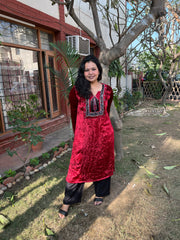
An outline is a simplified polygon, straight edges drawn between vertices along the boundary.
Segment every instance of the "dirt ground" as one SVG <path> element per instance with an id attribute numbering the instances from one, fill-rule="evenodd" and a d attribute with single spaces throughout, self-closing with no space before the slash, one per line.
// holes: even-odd
<path id="1" fill-rule="evenodd" d="M 170 104 L 165 110 L 167 114 L 154 116 L 154 115 L 141 117 L 131 116 L 124 116 L 123 121 L 123 137 L 124 159 L 120 162 L 116 162 L 116 171 L 112 179 L 111 195 L 105 198 L 104 203 L 99 207 L 94 207 L 92 203 L 93 199 L 93 189 L 92 185 L 88 185 L 81 205 L 75 206 L 71 209 L 72 213 L 69 220 L 65 220 L 59 234 L 59 239 L 90 240 L 180 240 L 180 175 L 179 171 L 180 157 L 180 104 Z M 138 108 L 149 108 L 149 112 L 155 113 L 157 108 L 156 103 L 149 103 L 145 103 Z M 170 170 L 163 169 L 165 166 L 177 166 Z"/>
<path id="2" fill-rule="evenodd" d="M 131 110 L 132 116 L 123 115 L 123 129 L 122 133 L 123 139 L 124 158 L 120 161 L 116 161 L 115 168 L 115 173 L 112 178 L 111 189 L 111 194 L 105 198 L 102 206 L 94 206 L 93 202 L 94 196 L 94 189 L 91 183 L 85 184 L 83 195 L 82 203 L 71 207 L 68 216 L 63 220 L 58 217 L 58 210 L 64 195 L 65 178 L 67 171 L 70 154 L 63 160 L 58 161 L 36 175 L 28 182 L 24 182 L 16 188 L 14 194 L 17 194 L 17 200 L 12 206 L 2 197 L 0 211 L 11 218 L 11 223 L 5 230 L 1 230 L 0 239 L 5 240 L 46 240 L 44 239 L 59 240 L 180 240 L 180 234 L 180 160 L 180 103 L 168 104 L 162 112 L 163 107 L 157 107 L 157 102 L 145 102 L 135 110 L 148 110 L 141 116 L 134 116 L 136 112 Z M 46 223 L 55 232 L 55 236 L 47 238 L 43 232 L 43 228 Z M 168 170 L 163 167 L 175 166 Z"/>

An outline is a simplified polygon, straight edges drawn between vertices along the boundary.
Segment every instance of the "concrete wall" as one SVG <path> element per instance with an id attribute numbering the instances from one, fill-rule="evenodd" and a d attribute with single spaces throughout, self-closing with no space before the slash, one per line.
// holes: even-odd
<path id="1" fill-rule="evenodd" d="M 53 5 L 52 7 L 51 2 L 50 0 L 16 0 L 31 7 L 36 9 L 53 17 L 59 19 L 59 9 L 57 4 Z"/>
<path id="2" fill-rule="evenodd" d="M 126 75 L 128 76 L 123 77 L 125 76 L 122 76 L 120 81 L 120 85 L 122 89 L 121 94 L 120 92 L 120 97 L 124 97 L 123 96 L 127 89 L 131 94 L 132 92 L 132 76 L 130 75 Z M 113 78 L 111 80 L 111 86 L 112 88 L 116 88 L 116 80 L 117 79 Z"/>

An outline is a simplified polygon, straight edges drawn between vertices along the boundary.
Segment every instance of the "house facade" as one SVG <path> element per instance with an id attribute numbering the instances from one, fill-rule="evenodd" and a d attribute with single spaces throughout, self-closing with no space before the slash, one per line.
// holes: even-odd
<path id="1" fill-rule="evenodd" d="M 68 41 L 75 41 L 82 45 L 84 40 L 89 43 L 89 51 L 97 56 L 99 51 L 92 39 L 78 27 L 71 24 L 72 20 L 69 22 L 65 20 L 64 6 L 52 5 L 50 0 L 7 0 L 1 0 L 0 3 L 0 153 L 4 152 L 9 147 L 11 147 L 11 141 L 14 137 L 11 127 L 8 120 L 7 111 L 11 110 L 12 106 L 9 100 L 16 104 L 20 101 L 28 98 L 29 94 L 34 94 L 38 95 L 38 100 L 40 107 L 48 113 L 46 117 L 39 122 L 43 130 L 43 134 L 45 135 L 58 129 L 65 126 L 69 121 L 69 107 L 66 100 L 58 89 L 55 79 L 47 66 L 49 66 L 53 69 L 58 69 L 55 59 L 55 54 L 49 42 L 70 40 Z M 86 55 L 86 50 L 80 49 L 82 55 Z M 76 36 L 75 39 L 70 36 Z"/>

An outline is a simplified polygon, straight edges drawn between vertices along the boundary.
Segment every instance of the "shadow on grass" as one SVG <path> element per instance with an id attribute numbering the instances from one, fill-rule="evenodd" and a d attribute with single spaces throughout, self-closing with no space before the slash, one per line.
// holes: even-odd
<path id="1" fill-rule="evenodd" d="M 150 129 L 149 122 L 144 127 L 144 123 L 142 120 L 140 125 L 144 130 L 143 134 L 140 135 L 139 127 L 128 128 L 124 136 L 128 138 L 128 145 L 131 149 L 131 152 L 120 162 L 116 162 L 116 169 L 117 171 L 112 178 L 111 191 L 111 195 L 105 198 L 102 206 L 94 206 L 93 201 L 94 190 L 93 185 L 84 190 L 83 195 L 82 203 L 71 207 L 67 218 L 63 220 L 58 217 L 58 210 L 61 202 L 56 201 L 55 205 L 54 202 L 57 198 L 61 201 L 59 197 L 64 192 L 65 182 L 65 177 L 69 163 L 58 160 L 40 173 L 33 177 L 29 184 L 37 181 L 40 176 L 48 177 L 43 181 L 43 180 L 36 186 L 31 188 L 29 191 L 22 193 L 18 200 L 25 198 L 29 194 L 42 185 L 47 188 L 47 192 L 45 192 L 33 206 L 29 205 L 26 211 L 17 216 L 18 213 L 16 213 L 12 223 L 1 233 L 1 240 L 17 239 L 36 240 L 34 239 L 41 240 L 47 239 L 44 234 L 39 238 L 33 238 L 30 236 L 27 238 L 21 237 L 24 230 L 29 227 L 31 223 L 35 222 L 37 217 L 41 215 L 44 210 L 47 210 L 47 214 L 49 214 L 51 218 L 50 223 L 56 233 L 56 237 L 53 239 L 64 240 L 78 240 L 82 238 L 95 240 L 95 238 L 86 238 L 86 235 L 93 226 L 94 232 L 97 231 L 97 239 L 118 239 L 118 236 L 106 236 L 102 238 L 98 237 L 98 233 L 109 228 L 108 222 L 113 223 L 115 228 L 119 228 L 126 223 L 127 217 L 134 205 L 138 206 L 139 195 L 132 197 L 126 205 L 126 201 L 123 206 L 118 205 L 121 196 L 124 200 L 124 190 L 129 188 L 128 184 L 135 176 L 139 169 L 131 160 L 134 159 L 140 162 L 142 165 L 147 163 L 147 158 L 143 157 L 143 153 L 152 153 L 156 155 L 160 153 L 158 150 L 156 154 L 149 146 L 153 144 L 153 139 L 154 134 L 146 130 Z M 158 233 L 156 232 L 151 235 L 153 239 L 162 240 L 168 240 L 173 238 L 163 238 L 167 232 L 163 233 Z M 164 199 L 164 194 L 160 185 L 158 190 L 157 188 L 155 193 L 160 195 L 150 196 L 154 199 L 160 198 Z M 99 218 L 103 219 L 103 229 L 96 229 L 96 222 Z M 47 183 L 54 179 L 58 182 L 52 186 L 45 186 Z M 164 217 L 161 224 L 167 225 L 166 219 Z M 50 213 L 48 208 L 53 208 L 53 215 Z M 26 187 L 28 183 L 22 185 L 19 189 Z M 135 235 L 134 238 L 119 238 L 120 239 L 137 239 Z M 156 160 L 160 166 L 162 169 L 162 163 Z M 163 175 L 160 175 L 162 183 L 163 181 Z M 45 222 L 49 217 L 45 216 Z M 121 180 L 126 179 L 126 183 Z M 157 210 L 158 214 L 162 211 Z M 170 201 L 169 199 L 165 200 L 166 202 Z M 28 229 L 30 234 L 32 230 Z M 163 213 L 167 212 L 166 208 Z M 149 134 L 152 138 L 148 138 Z M 122 200 L 120 204 L 124 204 Z M 132 136 L 137 131 L 136 135 Z M 131 195 L 131 192 L 126 193 Z M 179 224 L 177 222 L 173 224 Z M 156 222 L 153 223 L 155 226 Z M 166 180 L 166 175 L 164 177 Z"/>
<path id="2" fill-rule="evenodd" d="M 33 176 L 29 182 L 25 181 L 20 185 L 15 186 L 14 193 L 22 192 L 17 198 L 15 205 L 15 212 L 16 210 L 16 204 L 21 200 L 25 199 L 30 194 L 34 194 L 33 191 L 37 191 L 41 186 L 47 187 L 47 191 L 40 197 L 38 201 L 33 204 L 28 202 L 29 206 L 27 210 L 23 213 L 17 216 L 18 212 L 15 215 L 15 217 L 9 226 L 6 227 L 1 233 L 1 240 L 16 239 L 21 239 L 22 233 L 32 223 L 41 215 L 44 210 L 51 208 L 54 201 L 64 192 L 65 184 L 65 177 L 69 163 L 69 161 L 62 162 L 61 160 L 57 160 L 56 162 L 50 165 L 45 169 Z M 68 219 L 67 224 L 63 221 L 65 220 L 60 219 L 58 215 L 58 211 L 59 207 L 62 202 L 59 202 L 59 206 L 55 205 L 52 207 L 55 208 L 53 211 L 57 214 L 54 218 L 57 225 L 56 230 L 63 224 L 64 225 L 60 230 L 56 231 L 56 238 L 54 239 L 60 239 L 67 240 L 65 239 L 77 240 L 87 232 L 91 226 L 97 219 L 99 217 L 104 216 L 104 211 L 106 211 L 106 216 L 109 214 L 107 209 L 109 205 L 108 202 L 112 202 L 119 196 L 126 186 L 124 183 L 122 186 L 117 188 L 117 187 L 113 185 L 113 178 L 112 180 L 111 188 L 112 194 L 104 199 L 103 206 L 94 206 L 93 199 L 90 201 L 94 194 L 94 188 L 93 184 L 89 187 L 83 191 L 82 204 L 71 206 L 67 220 L 70 216 L 70 222 Z M 53 179 L 57 179 L 57 184 L 54 184 L 53 187 L 45 186 Z M 137 169 L 134 166 L 132 176 L 129 176 L 129 180 L 133 177 Z M 5 206 L 0 211 L 7 209 L 6 208 L 10 207 L 11 203 Z M 120 163 L 116 163 L 116 167 L 118 170 Z M 39 180 L 40 181 L 36 186 L 32 186 Z M 84 211 L 87 211 L 88 216 L 86 218 Z M 41 239 L 45 239 L 45 235 L 43 235 Z M 29 238 L 25 240 L 33 240 L 33 238 Z M 34 199 L 37 196 L 33 196 Z"/>
<path id="3" fill-rule="evenodd" d="M 20 196 L 22 197 L 18 197 L 18 192 L 25 188 L 26 187 L 28 182 L 26 180 L 25 183 L 22 184 L 17 186 L 14 190 L 13 188 L 13 192 L 10 190 L 5 192 L 3 197 L 6 199 L 9 199 L 9 201 L 6 206 L 5 204 L 2 208 L 2 205 L 0 209 L 2 211 L 6 208 L 13 205 L 13 202 L 10 201 L 11 196 L 14 196 L 15 198 L 14 202 L 15 200 L 16 202 L 21 200 L 21 199 L 26 197 L 30 192 L 32 192 L 39 187 L 39 185 L 32 187 L 30 191 L 25 193 Z M 30 182 L 32 185 L 34 181 L 35 183 L 37 179 L 37 175 L 35 179 L 34 177 Z M 45 184 L 48 180 L 44 181 L 42 181 L 41 184 Z"/>
<path id="4" fill-rule="evenodd" d="M 42 211 L 44 209 L 48 208 L 54 199 L 58 197 L 62 192 L 56 190 L 60 188 L 58 187 L 62 185 L 64 186 L 65 176 L 61 181 L 59 184 L 58 182 L 56 186 L 55 184 L 54 187 L 50 189 L 51 194 L 50 195 L 48 191 L 47 194 L 42 196 L 42 198 L 37 201 L 33 206 L 28 208 L 28 210 L 24 213 L 15 217 L 9 226 L 8 225 L 1 234 L 1 240 L 6 240 L 8 239 L 7 236 L 11 239 L 16 239 L 16 235 L 17 237 L 22 231 L 28 227 L 30 223 L 34 221 Z"/>
<path id="5" fill-rule="evenodd" d="M 55 163 L 53 163 L 46 168 L 32 176 L 30 181 L 23 180 L 20 184 L 17 184 L 9 191 L 12 195 L 17 196 L 14 203 L 10 201 L 6 205 L 7 198 L 3 197 L 1 201 L 1 207 L 0 211 L 10 219 L 12 220 L 10 225 L 5 228 L 6 229 L 1 230 L 1 235 L 0 239 L 3 240 L 14 239 L 24 231 L 24 229 L 28 228 L 29 224 L 35 220 L 40 214 L 44 209 L 48 208 L 51 204 L 57 197 L 63 193 L 65 184 L 65 171 L 67 168 L 68 163 L 66 162 L 64 167 L 62 169 L 62 162 L 57 160 Z M 21 205 L 28 203 L 29 207 L 25 212 L 19 215 L 17 211 L 19 202 L 24 203 Z M 47 185 L 53 180 L 58 183 L 53 185 L 53 187 Z M 38 195 L 38 188 L 43 190 L 43 195 L 41 192 L 39 197 Z M 32 192 L 37 192 L 37 196 L 32 196 L 32 202 L 29 196 L 35 194 Z M 40 199 L 32 205 L 32 203 L 36 197 Z M 14 220 L 12 215 L 8 215 L 13 212 L 16 212 Z M 5 204 L 3 202 L 3 198 L 4 198 Z M 27 209 L 27 204 L 25 208 Z M 36 184 L 36 186 L 33 185 Z"/>
<path id="6" fill-rule="evenodd" d="M 109 218 L 113 217 L 108 209 L 109 205 L 108 202 L 113 202 L 121 193 L 126 187 L 126 185 L 122 185 L 122 187 L 118 189 L 114 186 L 113 185 L 113 177 L 112 179 L 112 183 L 111 192 L 113 192 L 113 196 L 111 195 L 107 196 L 104 200 L 103 204 L 100 206 L 94 206 L 93 200 L 92 196 L 94 196 L 94 188 L 93 184 L 83 192 L 83 196 L 82 203 L 79 205 L 75 205 L 70 208 L 68 217 L 67 218 L 69 217 L 73 219 L 67 222 L 56 235 L 56 239 L 61 240 L 69 239 L 74 240 L 79 240 L 85 234 L 86 234 L 98 218 Z M 97 235 L 99 234 L 98 231 L 98 226 L 96 227 Z M 64 219 L 60 219 L 60 222 L 65 220 Z M 89 202 L 90 198 L 92 201 Z M 91 238 L 94 240 L 96 238 Z M 106 239 L 110 239 L 112 238 L 108 238 Z M 73 218 L 72 217 L 74 214 Z"/>
<path id="7" fill-rule="evenodd" d="M 16 200 L 13 207 L 11 202 L 1 207 L 1 212 L 8 216 L 12 220 L 10 225 L 1 231 L 1 240 L 15 239 L 19 239 L 23 231 L 28 228 L 30 224 L 34 222 L 39 215 L 41 215 L 43 210 L 50 208 L 54 201 L 64 192 L 65 184 L 65 177 L 69 163 L 56 160 L 56 162 L 50 165 L 45 169 L 40 172 L 33 175 L 29 182 L 25 180 L 20 185 L 14 186 L 12 193 L 17 196 Z M 69 230 L 68 226 L 72 226 L 72 223 L 75 227 L 83 224 L 83 228 L 79 229 L 77 238 L 72 238 L 76 236 L 75 235 L 69 239 L 79 239 L 80 235 L 83 235 L 85 228 L 87 232 L 91 224 L 98 218 L 95 216 L 100 216 L 102 211 L 101 207 L 95 207 L 93 202 L 89 203 L 86 202 L 92 197 L 94 193 L 94 189 L 93 185 L 83 191 L 83 200 L 82 204 L 75 206 L 71 207 L 71 211 L 74 212 L 76 216 L 65 226 L 57 233 L 56 232 L 56 237 L 60 236 L 60 239 L 67 239 L 66 235 Z M 44 192 L 42 196 L 37 196 L 37 202 L 33 203 L 35 200 L 34 191 L 38 192 L 38 187 L 40 192 L 40 187 L 47 187 L 47 191 Z M 28 210 L 26 205 L 26 211 L 18 215 L 18 204 L 22 203 L 22 200 L 24 204 L 28 204 Z M 84 215 L 81 208 L 86 205 L 87 204 L 90 211 L 87 218 Z M 62 220 L 58 217 L 58 210 L 61 203 L 60 201 L 58 206 L 54 205 L 54 210 L 57 214 L 54 218 L 58 218 L 60 225 Z M 53 179 L 57 179 L 57 184 L 54 184 L 53 187 L 49 186 L 45 186 Z M 116 196 L 118 196 L 123 189 L 116 189 Z M 28 195 L 32 195 L 33 200 L 30 202 Z M 91 215 L 92 211 L 96 211 L 96 215 Z M 13 213 L 14 217 L 8 214 Z M 28 238 L 32 240 L 34 238 Z M 105 202 L 102 204 L 106 204 Z M 37 183 L 35 182 L 40 181 Z M 33 185 L 36 184 L 36 186 Z M 64 238 L 61 237 L 64 236 Z"/>

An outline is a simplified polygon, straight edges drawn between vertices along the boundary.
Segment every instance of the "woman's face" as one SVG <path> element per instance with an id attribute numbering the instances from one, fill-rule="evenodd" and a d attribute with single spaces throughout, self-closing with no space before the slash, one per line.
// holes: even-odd
<path id="1" fill-rule="evenodd" d="M 86 79 L 87 80 L 91 83 L 93 83 L 97 81 L 99 75 L 99 71 L 97 65 L 93 62 L 89 61 L 91 62 L 86 62 L 85 66 L 84 75 L 84 76 Z"/>

